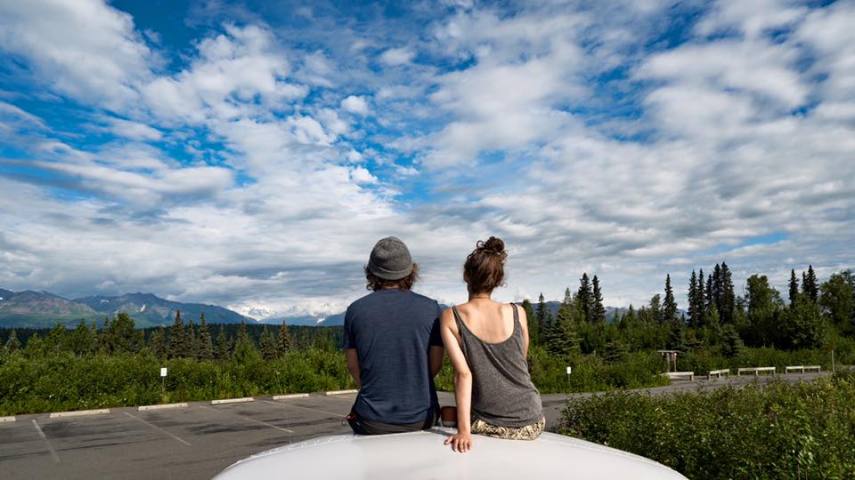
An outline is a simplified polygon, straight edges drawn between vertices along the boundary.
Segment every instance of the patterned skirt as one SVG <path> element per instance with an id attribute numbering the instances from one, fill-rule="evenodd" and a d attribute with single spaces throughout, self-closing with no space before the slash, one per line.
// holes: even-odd
<path id="1" fill-rule="evenodd" d="M 545 426 L 545 419 L 543 416 L 538 422 L 528 425 L 520 427 L 508 427 L 493 425 L 486 422 L 480 419 L 476 419 L 472 424 L 471 431 L 473 434 L 477 434 L 511 440 L 533 440 L 539 437 L 544 430 Z"/>

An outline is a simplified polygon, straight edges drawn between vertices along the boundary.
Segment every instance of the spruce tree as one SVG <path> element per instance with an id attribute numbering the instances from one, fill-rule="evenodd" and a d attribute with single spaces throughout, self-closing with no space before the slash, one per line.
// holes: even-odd
<path id="1" fill-rule="evenodd" d="M 21 350 L 22 345 L 17 336 L 16 330 L 12 329 L 7 340 L 5 344 L 5 350 L 10 353 L 16 352 Z"/>
<path id="2" fill-rule="evenodd" d="M 542 331 L 540 330 L 540 326 L 531 303 L 527 298 L 522 301 L 522 307 L 526 314 L 531 345 L 539 345 L 542 341 Z"/>
<path id="3" fill-rule="evenodd" d="M 174 322 L 170 330 L 169 343 L 169 358 L 178 358 L 187 357 L 189 349 L 187 343 L 188 343 L 180 311 L 176 310 Z"/>
<path id="4" fill-rule="evenodd" d="M 814 303 L 817 303 L 819 290 L 817 278 L 811 264 L 809 267 L 806 277 L 805 275 L 805 282 L 803 286 L 803 290 L 809 300 Z"/>
<path id="5" fill-rule="evenodd" d="M 799 283 L 796 276 L 794 269 L 791 269 L 791 275 L 789 283 L 789 296 L 790 308 L 794 308 L 797 298 L 799 294 Z"/>
<path id="6" fill-rule="evenodd" d="M 162 360 L 166 358 L 168 354 L 168 350 L 166 342 L 166 332 L 163 326 L 161 325 L 153 332 L 149 342 L 151 351 L 152 351 L 156 358 Z"/>
<path id="7" fill-rule="evenodd" d="M 656 294 L 651 297 L 648 309 L 652 321 L 656 323 L 662 323 L 664 317 L 662 311 L 661 300 L 661 296 L 658 294 Z"/>
<path id="8" fill-rule="evenodd" d="M 670 274 L 666 274 L 665 291 L 665 297 L 663 305 L 663 322 L 669 323 L 678 321 L 677 313 L 678 309 L 670 279 Z"/>
<path id="9" fill-rule="evenodd" d="M 185 334 L 187 341 L 187 358 L 198 358 L 198 354 L 200 347 L 198 331 L 192 319 L 188 324 L 185 329 Z"/>
<path id="10" fill-rule="evenodd" d="M 606 311 L 603 302 L 603 297 L 598 277 L 594 274 L 592 281 L 593 288 L 592 297 L 593 304 L 592 309 L 593 323 L 600 324 L 605 323 Z"/>
<path id="11" fill-rule="evenodd" d="M 735 295 L 732 277 L 732 273 L 726 263 L 722 262 L 721 267 L 720 294 L 720 298 L 718 306 L 721 319 L 723 324 L 733 323 L 733 318 L 735 306 Z"/>
<path id="12" fill-rule="evenodd" d="M 277 341 L 266 325 L 262 328 L 262 333 L 260 337 L 260 348 L 262 356 L 266 360 L 275 360 L 278 356 Z"/>
<path id="13" fill-rule="evenodd" d="M 548 326 L 547 321 L 547 315 L 548 313 L 543 294 L 540 293 L 536 311 L 536 318 L 538 325 L 538 329 L 545 341 L 546 332 Z"/>
<path id="14" fill-rule="evenodd" d="M 577 293 L 576 298 L 579 307 L 583 313 L 584 321 L 589 323 L 593 322 L 592 313 L 593 300 L 590 282 L 586 272 L 584 273 L 580 279 L 580 286 Z"/>
<path id="15" fill-rule="evenodd" d="M 204 313 L 203 311 L 200 316 L 197 358 L 201 360 L 210 360 L 214 357 L 214 353 L 212 337 L 209 330 Z"/>
<path id="16" fill-rule="evenodd" d="M 696 291 L 697 299 L 696 304 L 699 310 L 699 322 L 698 327 L 701 327 L 707 324 L 708 320 L 708 313 L 706 297 L 705 285 L 703 269 L 700 269 L 697 281 Z"/>
<path id="17" fill-rule="evenodd" d="M 707 278 L 705 292 L 706 297 L 705 300 L 705 312 L 710 315 L 713 307 L 715 306 L 717 310 L 716 300 L 714 296 L 713 283 L 713 276 L 711 273 Z"/>
<path id="18" fill-rule="evenodd" d="M 254 342 L 248 334 L 245 322 L 241 322 L 235 344 L 234 349 L 233 358 L 240 363 L 253 363 L 260 360 L 261 356 Z"/>
<path id="19" fill-rule="evenodd" d="M 696 328 L 700 325 L 699 314 L 699 310 L 697 304 L 697 274 L 693 269 L 690 279 L 690 283 L 688 293 L 688 302 L 689 324 L 690 327 Z"/>
<path id="20" fill-rule="evenodd" d="M 277 348 L 280 355 L 283 355 L 289 352 L 293 347 L 293 340 L 291 336 L 290 331 L 285 321 L 283 320 L 280 326 L 278 331 L 277 342 Z"/>
<path id="21" fill-rule="evenodd" d="M 221 324 L 219 330 L 216 343 L 216 358 L 219 360 L 225 360 L 229 358 L 231 354 L 231 344 L 230 340 L 225 331 L 225 327 Z"/>

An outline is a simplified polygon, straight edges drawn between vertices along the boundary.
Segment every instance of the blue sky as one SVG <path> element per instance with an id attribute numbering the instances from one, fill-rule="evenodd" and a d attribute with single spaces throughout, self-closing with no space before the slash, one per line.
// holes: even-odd
<path id="1" fill-rule="evenodd" d="M 855 5 L 851 2 L 671 2 L 662 0 L 595 2 L 403 2 L 373 3 L 177 1 L 0 0 L 0 287 L 46 289 L 69 296 L 146 290 L 174 299 L 221 303 L 256 317 L 334 313 L 365 292 L 360 271 L 375 240 L 392 233 L 406 240 L 424 271 L 419 290 L 449 303 L 465 300 L 460 265 L 477 240 L 495 234 L 505 239 L 510 251 L 507 285 L 496 293 L 504 300 L 560 296 L 584 271 L 600 276 L 608 305 L 642 304 L 661 289 L 666 272 L 683 291 L 691 270 L 727 260 L 740 283 L 757 271 L 783 286 L 790 270 L 814 265 L 821 277 L 853 265 L 855 182 Z"/>

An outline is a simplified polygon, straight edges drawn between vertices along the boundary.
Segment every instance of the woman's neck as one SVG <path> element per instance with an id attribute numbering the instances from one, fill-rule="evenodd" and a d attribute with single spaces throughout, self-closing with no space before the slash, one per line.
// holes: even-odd
<path id="1" fill-rule="evenodd" d="M 469 292 L 469 301 L 478 300 L 491 300 L 491 293 L 477 293 Z"/>

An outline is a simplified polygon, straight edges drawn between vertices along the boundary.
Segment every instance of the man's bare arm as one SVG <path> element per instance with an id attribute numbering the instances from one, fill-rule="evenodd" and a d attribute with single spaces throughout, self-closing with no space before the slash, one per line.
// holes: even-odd
<path id="1" fill-rule="evenodd" d="M 435 377 L 441 369 L 442 367 L 444 352 L 444 348 L 441 346 L 431 346 L 429 352 L 429 359 L 431 378 Z"/>
<path id="2" fill-rule="evenodd" d="M 360 369 L 358 357 L 356 349 L 350 348 L 345 350 L 346 360 L 347 364 L 347 368 L 354 380 L 357 388 L 361 388 Z"/>

